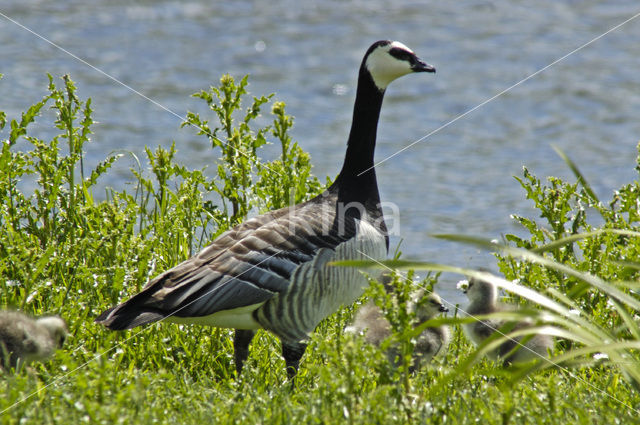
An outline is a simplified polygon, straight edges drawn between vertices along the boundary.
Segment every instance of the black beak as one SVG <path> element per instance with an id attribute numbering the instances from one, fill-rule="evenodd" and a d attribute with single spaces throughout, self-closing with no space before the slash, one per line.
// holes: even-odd
<path id="1" fill-rule="evenodd" d="M 432 66 L 428 64 L 417 58 L 414 59 L 416 60 L 412 63 L 411 68 L 413 72 L 430 72 L 435 73 L 436 71 L 435 67 Z"/>

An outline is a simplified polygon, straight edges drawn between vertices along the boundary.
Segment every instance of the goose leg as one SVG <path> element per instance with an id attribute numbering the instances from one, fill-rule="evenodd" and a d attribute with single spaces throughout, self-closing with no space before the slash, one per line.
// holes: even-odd
<path id="1" fill-rule="evenodd" d="M 234 344 L 234 357 L 236 369 L 237 376 L 239 376 L 242 370 L 244 363 L 248 357 L 249 349 L 249 345 L 255 334 L 255 330 L 245 330 L 237 329 L 235 332 L 233 344 Z"/>
<path id="2" fill-rule="evenodd" d="M 288 343 L 282 342 L 282 354 L 285 360 L 286 367 L 287 373 L 289 380 L 293 380 L 297 373 L 299 365 L 300 360 L 306 350 L 307 344 L 301 343 Z"/>

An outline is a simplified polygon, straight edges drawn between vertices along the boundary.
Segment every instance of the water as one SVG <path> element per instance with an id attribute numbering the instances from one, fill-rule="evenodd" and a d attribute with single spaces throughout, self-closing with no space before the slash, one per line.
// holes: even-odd
<path id="1" fill-rule="evenodd" d="M 288 0 L 276 2 L 146 1 L 133 3 L 119 0 L 107 2 L 4 0 L 1 12 L 179 115 L 202 110 L 200 103 L 188 95 L 215 84 L 223 73 L 241 76 L 249 72 L 252 95 L 275 93 L 296 119 L 293 137 L 312 155 L 316 176 L 336 175 L 342 162 L 351 115 L 358 66 L 365 49 L 375 40 L 386 38 L 401 40 L 438 69 L 435 75 L 411 75 L 393 83 L 388 90 L 381 117 L 376 158 L 380 161 L 640 12 L 640 6 L 628 1 L 535 2 L 497 0 L 493 1 L 423 2 L 406 0 L 306 3 Z M 492 256 L 474 249 L 429 238 L 432 233 L 460 233 L 495 238 L 508 233 L 522 233 L 509 214 L 536 215 L 513 176 L 520 176 L 523 164 L 540 177 L 550 175 L 574 179 L 550 145 L 555 144 L 570 154 L 603 201 L 611 198 L 612 191 L 637 177 L 634 167 L 640 127 L 640 17 L 558 63 L 377 167 L 382 200 L 396 203 L 400 210 L 400 235 L 392 238 L 392 249 L 400 242 L 405 257 L 465 266 L 493 266 Z M 114 150 L 125 149 L 143 157 L 143 146 L 169 145 L 175 139 L 181 162 L 198 169 L 215 160 L 205 140 L 187 129 L 179 130 L 180 119 L 0 16 L 0 108 L 13 118 L 45 94 L 47 71 L 57 78 L 67 72 L 77 84 L 81 98 L 92 97 L 96 122 L 92 143 L 86 147 L 89 167 Z M 131 177 L 129 159 L 122 159 L 104 185 L 122 188 Z M 449 294 L 457 276 L 444 276 L 442 292 Z M 38 127 L 44 138 L 49 130 Z"/>

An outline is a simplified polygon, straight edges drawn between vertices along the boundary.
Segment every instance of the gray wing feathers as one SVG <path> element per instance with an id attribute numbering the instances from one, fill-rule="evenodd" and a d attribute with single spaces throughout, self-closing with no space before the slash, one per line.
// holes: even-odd
<path id="1" fill-rule="evenodd" d="M 123 329 L 159 320 L 168 315 L 183 317 L 206 316 L 217 312 L 261 303 L 288 289 L 290 285 L 290 278 L 298 266 L 316 258 L 315 265 L 323 262 L 330 254 L 324 253 L 317 259 L 316 254 L 324 248 L 332 248 L 351 236 L 328 233 L 322 233 L 325 223 L 316 219 L 317 212 L 312 208 L 294 210 L 283 210 L 266 214 L 247 221 L 235 228 L 224 233 L 197 255 L 158 276 L 147 284 L 141 292 L 122 304 L 103 313 L 96 320 L 113 329 Z"/>

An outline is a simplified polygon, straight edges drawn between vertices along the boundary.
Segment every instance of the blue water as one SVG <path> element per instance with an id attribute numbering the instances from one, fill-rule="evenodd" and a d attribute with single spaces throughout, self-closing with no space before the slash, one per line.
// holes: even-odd
<path id="1" fill-rule="evenodd" d="M 342 162 L 354 98 L 357 68 L 365 49 L 375 40 L 386 38 L 401 40 L 438 69 L 436 75 L 411 75 L 393 83 L 387 92 L 380 123 L 376 160 L 384 159 L 640 12 L 640 4 L 627 1 L 468 1 L 448 2 L 392 1 L 310 2 L 290 1 L 111 1 L 107 2 L 3 0 L 0 12 L 181 116 L 188 110 L 203 111 L 199 102 L 188 95 L 217 83 L 221 74 L 251 75 L 251 94 L 276 93 L 296 119 L 293 136 L 312 156 L 316 176 L 336 175 Z M 509 216 L 514 213 L 531 216 L 536 214 L 514 177 L 521 175 L 523 164 L 540 177 L 551 175 L 574 179 L 550 145 L 558 145 L 576 162 L 599 196 L 608 201 L 616 188 L 635 179 L 636 144 L 640 138 L 640 16 L 503 94 L 377 167 L 382 199 L 398 205 L 400 232 L 392 240 L 392 248 L 401 240 L 404 257 L 465 266 L 493 266 L 492 256 L 474 249 L 429 238 L 431 233 L 459 233 L 498 238 L 507 233 L 523 233 Z M 89 167 L 114 150 L 125 149 L 143 157 L 143 146 L 168 146 L 175 139 L 181 162 L 198 169 L 215 161 L 206 141 L 187 129 L 179 129 L 180 119 L 12 22 L 0 16 L 0 108 L 13 118 L 45 94 L 47 71 L 57 78 L 67 72 L 77 84 L 81 98 L 92 97 L 96 122 L 92 143 L 86 146 Z M 123 158 L 104 185 L 122 189 L 130 178 L 131 159 Z M 443 277 L 444 292 L 458 277 Z M 51 131 L 41 126 L 33 130 L 46 137 Z"/>

